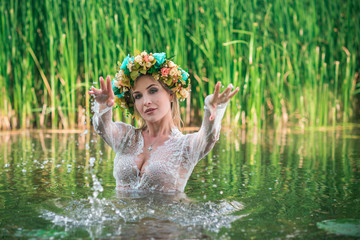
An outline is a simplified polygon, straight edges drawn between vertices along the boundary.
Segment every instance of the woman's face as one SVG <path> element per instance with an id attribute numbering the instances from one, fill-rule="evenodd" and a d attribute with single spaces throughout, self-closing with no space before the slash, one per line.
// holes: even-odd
<path id="1" fill-rule="evenodd" d="M 173 97 L 169 92 L 165 90 L 161 84 L 152 77 L 147 75 L 144 75 L 137 79 L 134 86 L 133 93 L 133 97 L 135 102 L 135 106 L 137 110 L 143 119 L 147 122 L 157 122 L 162 120 L 166 117 L 171 117 L 171 101 Z"/>

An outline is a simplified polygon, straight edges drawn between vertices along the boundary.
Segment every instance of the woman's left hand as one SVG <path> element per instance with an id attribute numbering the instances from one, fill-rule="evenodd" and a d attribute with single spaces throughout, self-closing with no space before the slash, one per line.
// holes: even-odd
<path id="1" fill-rule="evenodd" d="M 223 104 L 227 102 L 239 91 L 239 87 L 237 87 L 234 91 L 230 91 L 232 90 L 234 86 L 231 84 L 229 84 L 227 88 L 221 93 L 220 92 L 221 82 L 219 82 L 215 85 L 215 89 L 213 95 L 213 96 L 209 104 L 211 105 L 210 112 L 211 114 L 209 119 L 210 121 L 214 120 L 216 115 L 216 111 L 215 110 L 218 105 Z"/>

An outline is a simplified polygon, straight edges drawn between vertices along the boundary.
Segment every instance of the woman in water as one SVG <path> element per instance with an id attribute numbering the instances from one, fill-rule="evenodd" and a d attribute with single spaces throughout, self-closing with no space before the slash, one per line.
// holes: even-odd
<path id="1" fill-rule="evenodd" d="M 231 83 L 220 95 L 221 82 L 217 83 L 213 94 L 205 98 L 205 110 L 202 125 L 198 132 L 183 135 L 179 130 L 180 126 L 179 99 L 184 100 L 189 94 L 190 84 L 187 72 L 170 60 L 166 59 L 165 53 L 148 53 L 144 51 L 133 57 L 126 56 L 112 82 L 108 75 L 106 81 L 100 76 L 100 89 L 93 88 L 88 92 L 96 98 L 92 108 L 94 112 L 93 123 L 95 130 L 116 153 L 113 173 L 116 180 L 117 189 L 122 190 L 138 189 L 171 192 L 175 191 L 183 192 L 189 177 L 195 166 L 212 148 L 219 137 L 222 119 L 228 102 L 239 90 L 237 87 L 233 92 Z M 116 102 L 121 108 L 125 108 L 141 122 L 141 127 L 137 128 L 122 122 L 112 122 L 112 108 Z"/>

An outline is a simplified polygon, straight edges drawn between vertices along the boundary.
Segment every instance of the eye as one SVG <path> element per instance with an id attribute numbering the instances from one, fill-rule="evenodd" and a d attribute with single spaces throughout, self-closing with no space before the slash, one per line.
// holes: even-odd
<path id="1" fill-rule="evenodd" d="M 149 92 L 152 94 L 158 92 L 158 89 L 156 88 L 151 88 Z"/>
<path id="2" fill-rule="evenodd" d="M 136 94 L 133 96 L 135 100 L 138 99 L 139 99 L 143 96 L 140 94 Z"/>

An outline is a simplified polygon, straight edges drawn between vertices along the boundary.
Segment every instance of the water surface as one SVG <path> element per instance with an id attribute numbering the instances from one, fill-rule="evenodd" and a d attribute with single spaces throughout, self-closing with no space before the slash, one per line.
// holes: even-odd
<path id="1" fill-rule="evenodd" d="M 357 235 L 346 230 L 335 234 L 322 227 L 328 220 L 358 221 L 360 215 L 360 128 L 355 127 L 305 131 L 290 129 L 281 131 L 229 130 L 223 129 L 220 140 L 208 156 L 197 165 L 183 194 L 169 194 L 133 191 L 125 192 L 115 192 L 115 180 L 112 175 L 112 163 L 115 153 L 93 132 L 68 133 L 24 132 L 20 134 L 0 133 L 0 238 L 34 238 L 38 239 L 61 238 L 120 238 L 129 239 L 161 238 L 180 239 L 189 238 L 250 239 L 285 239 L 289 238 L 302 239 L 355 239 Z M 356 224 L 350 228 L 357 228 Z"/>

